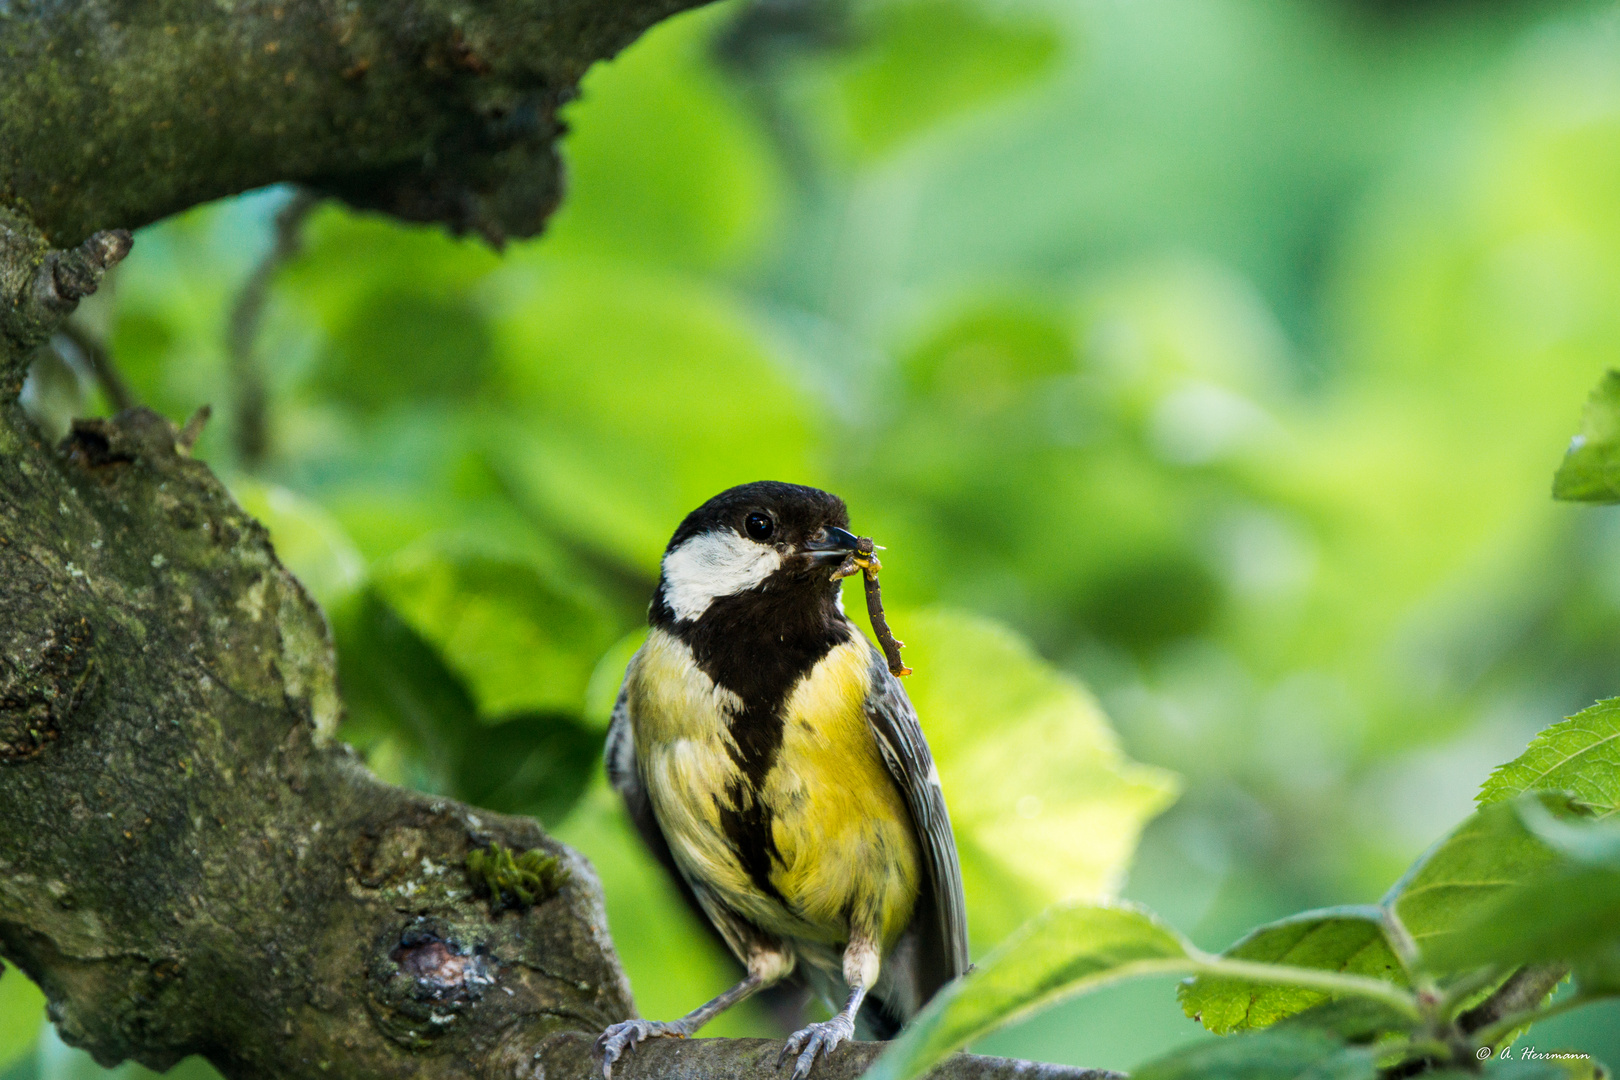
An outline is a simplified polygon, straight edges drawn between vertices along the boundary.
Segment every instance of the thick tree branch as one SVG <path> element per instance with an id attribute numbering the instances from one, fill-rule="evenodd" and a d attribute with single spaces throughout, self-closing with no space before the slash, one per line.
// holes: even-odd
<path id="1" fill-rule="evenodd" d="M 100 228 L 133 228 L 213 198 L 288 179 L 403 218 L 479 231 L 492 240 L 536 234 L 561 194 L 554 143 L 562 128 L 556 114 L 592 61 L 615 54 L 651 24 L 699 0 L 313 0 L 243 0 L 229 5 L 200 0 L 78 0 L 0 5 L 0 206 L 29 216 L 57 247 L 72 247 Z"/>

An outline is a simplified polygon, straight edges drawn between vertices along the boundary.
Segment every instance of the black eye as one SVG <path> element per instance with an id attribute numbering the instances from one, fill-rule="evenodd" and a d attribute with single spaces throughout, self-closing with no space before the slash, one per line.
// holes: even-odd
<path id="1" fill-rule="evenodd" d="M 774 534 L 774 523 L 768 515 L 758 512 L 749 514 L 745 522 L 745 531 L 750 538 L 759 542 L 767 541 Z"/>

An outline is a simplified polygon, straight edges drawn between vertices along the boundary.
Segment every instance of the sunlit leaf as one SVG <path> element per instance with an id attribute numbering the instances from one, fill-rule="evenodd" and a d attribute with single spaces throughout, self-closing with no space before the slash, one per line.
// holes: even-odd
<path id="1" fill-rule="evenodd" d="M 1386 938 L 1383 911 L 1375 906 L 1336 908 L 1307 912 L 1255 929 L 1224 952 L 1223 956 L 1378 977 L 1403 985 L 1408 981 Z M 1183 1009 L 1217 1034 L 1265 1026 L 1318 1005 L 1329 999 L 1323 991 L 1287 986 L 1266 986 L 1203 975 L 1179 988 Z"/>
<path id="2" fill-rule="evenodd" d="M 1460 931 L 1430 946 L 1428 959 L 1440 968 L 1457 968 L 1488 963 L 1583 962 L 1590 956 L 1595 963 L 1586 966 L 1587 982 L 1607 981 L 1606 957 L 1620 942 L 1620 829 L 1611 822 L 1557 819 L 1536 798 L 1526 795 L 1510 806 L 1533 835 L 1554 853 L 1554 861 L 1542 871 L 1504 891 L 1476 913 Z"/>
<path id="3" fill-rule="evenodd" d="M 424 640 L 432 643 L 469 689 L 481 715 L 487 718 L 521 710 L 582 712 L 587 682 L 603 651 L 622 630 L 610 609 L 561 559 L 535 547 L 526 551 L 462 536 L 428 538 L 377 567 L 375 575 L 378 591 Z"/>
<path id="4" fill-rule="evenodd" d="M 1566 791 L 1604 817 L 1620 809 L 1620 697 L 1600 702 L 1563 721 L 1546 728 L 1532 740 L 1527 750 L 1513 761 L 1498 767 L 1482 787 L 1477 800 L 1483 805 L 1508 800 L 1530 790 Z"/>
<path id="5" fill-rule="evenodd" d="M 553 266 L 512 270 L 496 338 L 503 406 L 489 432 L 489 462 L 548 525 L 652 573 L 675 526 L 695 507 L 730 485 L 764 479 L 815 483 L 810 435 L 821 415 L 815 398 L 790 382 L 759 326 L 721 292 L 671 279 Z"/>
<path id="6" fill-rule="evenodd" d="M 45 999 L 43 993 L 18 968 L 0 961 L 0 1070 L 24 1055 L 33 1045 L 45 1016 Z"/>
<path id="7" fill-rule="evenodd" d="M 1187 970 L 1192 952 L 1184 939 L 1145 911 L 1128 906 L 1058 905 L 1023 927 L 978 964 L 974 971 L 943 989 L 867 1072 L 865 1080 L 909 1080 L 952 1051 L 1010 1021 L 1067 996 L 1084 993 L 1120 980 L 1148 974 Z"/>
<path id="8" fill-rule="evenodd" d="M 268 528 L 277 557 L 324 606 L 340 602 L 364 581 L 366 563 L 339 523 L 318 504 L 284 487 L 241 476 L 231 480 L 231 492 L 245 510 Z"/>
<path id="9" fill-rule="evenodd" d="M 1610 503 L 1620 501 L 1620 372 L 1610 370 L 1591 393 L 1583 413 L 1580 432 L 1574 437 L 1554 479 L 1554 497 L 1564 500 Z"/>
<path id="10" fill-rule="evenodd" d="M 626 635 L 605 652 L 593 672 L 587 687 L 584 720 L 589 724 L 605 732 L 608 726 L 621 689 L 629 662 L 647 638 L 647 629 L 642 627 Z"/>
<path id="11" fill-rule="evenodd" d="M 996 941 L 1036 912 L 1057 900 L 1105 898 L 1117 891 L 1143 824 L 1174 800 L 1179 785 L 1174 774 L 1127 760 L 1095 699 L 1079 685 L 1041 660 L 1022 639 L 998 624 L 961 613 L 933 610 L 892 613 L 889 622 L 906 645 L 905 658 L 915 673 L 904 680 L 937 762 L 960 850 L 974 942 L 984 945 Z"/>
<path id="12" fill-rule="evenodd" d="M 1134 1080 L 1370 1080 L 1377 1075 L 1375 1051 L 1352 1047 L 1324 1032 L 1305 1029 L 1276 1029 L 1219 1040 L 1197 1043 L 1133 1070 Z"/>
<path id="13" fill-rule="evenodd" d="M 732 265 L 751 253 L 776 215 L 781 195 L 778 171 L 761 128 L 720 78 L 709 58 L 710 41 L 729 4 L 672 17 L 651 29 L 615 59 L 594 66 L 582 84 L 580 99 L 565 110 L 570 132 L 562 147 L 570 172 L 568 196 L 548 228 L 543 247 L 551 253 L 632 259 L 647 263 L 702 267 Z"/>
<path id="14" fill-rule="evenodd" d="M 990 102 L 1033 81 L 1052 68 L 1062 40 L 1055 24 L 1031 12 L 993 12 L 968 0 L 889 0 L 872 5 L 862 27 L 866 43 L 853 56 L 839 86 L 843 117 L 855 150 L 864 157 L 882 154 L 923 129 L 961 111 Z"/>
<path id="15" fill-rule="evenodd" d="M 1383 903 L 1393 907 L 1418 946 L 1427 966 L 1442 965 L 1453 945 L 1446 940 L 1474 922 L 1502 893 L 1539 875 L 1558 860 L 1558 856 L 1524 826 L 1512 804 L 1497 803 L 1477 811 L 1421 859 L 1388 893 Z"/>

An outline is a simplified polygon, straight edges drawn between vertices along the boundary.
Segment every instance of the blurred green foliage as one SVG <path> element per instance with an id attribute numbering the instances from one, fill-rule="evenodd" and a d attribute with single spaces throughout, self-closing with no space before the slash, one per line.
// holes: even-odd
<path id="1" fill-rule="evenodd" d="M 288 193 L 260 192 L 147 228 L 111 287 L 82 311 L 145 402 L 177 419 L 216 404 L 198 451 L 223 474 L 333 618 L 353 740 L 382 776 L 538 817 L 594 860 L 643 1015 L 676 1015 L 727 983 L 731 968 L 640 849 L 596 771 L 597 746 L 669 532 L 686 511 L 727 484 L 768 477 L 820 484 L 848 499 L 858 528 L 886 545 L 884 585 L 961 835 L 977 951 L 1058 895 L 1103 898 L 1118 886 L 1141 822 L 1165 806 L 1169 769 L 1185 778 L 1182 800 L 1148 829 L 1124 890 L 1211 951 L 1299 910 L 1373 901 L 1430 842 L 1469 817 L 1478 782 L 1550 721 L 1614 693 L 1620 638 L 1620 517 L 1549 500 L 1549 480 L 1620 332 L 1620 23 L 1610 2 L 1388 5 L 1351 0 L 1145 0 L 1132 4 L 902 0 L 757 5 L 734 0 L 673 19 L 591 75 L 569 113 L 571 190 L 548 235 L 504 252 L 326 206 L 307 222 L 305 252 L 277 275 L 257 346 L 270 390 L 271 455 L 251 476 L 236 457 L 226 316 Z M 1206 1036 L 1161 986 L 1103 991 L 983 1040 L 980 1050 L 1118 1068 Z M 74 357 L 39 365 L 30 400 L 49 423 L 106 406 Z M 1592 1009 L 1539 1026 L 1535 1039 L 1620 1059 L 1620 1011 Z M 68 1076 L 72 1054 L 46 1037 L 0 1076 Z M 781 1021 L 759 1005 L 717 1021 L 713 1034 L 769 1033 Z M 0 1031 L 39 1008 L 0 979 Z M 1613 425 L 1588 413 L 1587 448 Z M 1549 732 L 1548 756 L 1586 728 Z"/>
<path id="2" fill-rule="evenodd" d="M 1543 739 L 1498 773 L 1482 795 L 1482 809 L 1418 860 L 1377 906 L 1351 906 L 1304 913 L 1256 929 L 1218 957 L 1206 954 L 1140 906 L 1058 903 L 1019 929 L 968 973 L 937 994 L 874 1064 L 870 1080 L 915 1080 L 951 1051 L 1052 1002 L 1148 975 L 1185 974 L 1180 996 L 1188 1015 L 1228 1040 L 1179 1049 L 1145 1064 L 1136 1075 L 1333 1076 L 1422 1075 L 1426 1069 L 1470 1075 L 1500 1051 L 1507 1062 L 1513 1038 L 1546 1016 L 1619 996 L 1620 830 L 1587 802 L 1558 789 L 1529 791 L 1508 802 L 1495 800 L 1503 775 L 1522 775 L 1545 759 Z M 1603 739 L 1584 738 L 1555 783 L 1573 790 L 1608 789 L 1618 773 L 1606 756 L 1584 753 Z M 1556 1003 L 1548 992 L 1504 994 L 1502 1007 L 1483 1016 L 1520 966 L 1549 973 L 1548 988 L 1575 973 L 1571 993 Z M 1585 1053 L 1547 1059 L 1574 1078 L 1607 1075 Z"/>

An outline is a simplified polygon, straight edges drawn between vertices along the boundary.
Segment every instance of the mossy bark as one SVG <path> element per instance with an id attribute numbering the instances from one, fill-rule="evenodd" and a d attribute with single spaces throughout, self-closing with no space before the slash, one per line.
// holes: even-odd
<path id="1" fill-rule="evenodd" d="M 632 1000 L 609 944 L 596 881 L 585 863 L 526 820 L 504 818 L 379 784 L 330 733 L 339 713 L 330 637 L 321 611 L 276 560 L 264 532 L 179 442 L 176 427 L 148 411 L 78 425 L 60 449 L 40 444 L 14 402 L 6 403 L 0 457 L 0 822 L 0 949 L 45 989 L 63 1036 L 109 1064 L 131 1056 L 156 1069 L 201 1051 L 232 1077 L 510 1075 L 556 1030 L 593 1030 L 629 1014 Z M 557 892 L 524 912 L 502 911 L 475 893 L 463 866 L 468 851 L 491 842 L 560 855 L 569 871 Z"/>
<path id="2" fill-rule="evenodd" d="M 295 181 L 410 220 L 442 222 L 496 239 L 535 234 L 561 194 L 560 171 L 553 145 L 561 129 L 557 114 L 592 61 L 615 54 L 649 25 L 697 0 L 170 0 L 0 1 L 0 205 L 30 217 L 57 247 L 73 247 L 100 228 L 134 228 L 200 202 L 280 181 Z"/>
<path id="3" fill-rule="evenodd" d="M 403 218 L 480 231 L 493 240 L 537 232 L 559 196 L 556 113 L 590 63 L 621 48 L 646 26 L 695 0 L 0 0 L 0 952 L 42 986 L 62 1037 L 109 1065 L 130 1057 L 157 1069 L 200 1052 L 230 1077 L 596 1077 L 593 1035 L 634 1012 L 590 866 L 530 822 L 382 785 L 332 735 L 340 710 L 329 629 L 319 608 L 277 560 L 265 532 L 188 450 L 195 433 L 143 409 L 78 424 L 62 445 L 46 445 L 17 403 L 28 359 L 130 245 L 128 230 L 198 202 L 277 181 L 294 181 Z M 615 1075 L 719 1080 L 772 1072 L 779 1042 L 701 1040 L 644 1046 Z M 478 894 L 464 867 L 468 853 L 492 843 L 556 856 L 564 873 L 543 875 L 556 890 L 518 911 Z M 949 1080 L 1084 1080 L 1090 1072 L 958 1055 L 938 1071 Z M 857 1043 L 816 1067 L 819 1080 L 849 1080 L 877 1050 Z"/>

